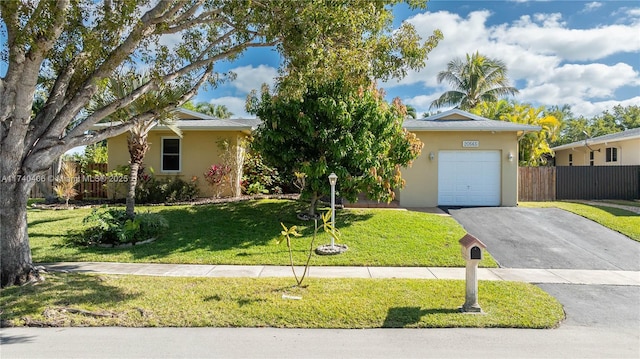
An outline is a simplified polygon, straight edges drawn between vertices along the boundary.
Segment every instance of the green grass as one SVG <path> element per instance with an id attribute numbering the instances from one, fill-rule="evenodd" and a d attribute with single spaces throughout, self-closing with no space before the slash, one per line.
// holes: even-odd
<path id="1" fill-rule="evenodd" d="M 602 202 L 602 204 L 606 206 L 606 203 L 610 203 L 622 205 L 626 206 L 639 207 L 640 207 L 640 201 L 638 200 L 605 200 L 600 202 Z"/>
<path id="2" fill-rule="evenodd" d="M 152 243 L 126 248 L 79 247 L 68 243 L 69 230 L 81 228 L 83 218 L 90 213 L 91 209 L 59 210 L 28 209 L 28 229 L 34 262 L 81 261 L 172 263 L 205 264 L 235 264 L 288 265 L 286 244 L 275 245 L 281 230 L 280 222 L 288 226 L 298 225 L 305 237 L 294 239 L 294 257 L 297 264 L 301 264 L 308 251 L 314 222 L 302 222 L 294 215 L 305 206 L 298 201 L 280 200 L 257 200 L 252 201 L 196 206 L 168 206 L 138 207 L 138 211 L 150 211 L 160 213 L 170 222 L 170 228 L 163 236 Z M 466 232 L 453 218 L 433 214 L 398 210 L 353 209 L 337 211 L 336 224 L 342 234 L 339 243 L 348 244 L 348 252 L 335 256 L 314 256 L 311 265 L 398 266 L 465 266 L 458 241 Z M 496 262 L 487 254 L 481 263 L 482 267 L 497 267 Z M 331 242 L 329 236 L 320 232 L 315 246 Z"/>
<path id="3" fill-rule="evenodd" d="M 414 327 L 487 327 L 544 328 L 555 327 L 564 317 L 562 306 L 558 301 L 537 287 L 526 283 L 479 281 L 479 303 L 486 314 L 462 314 L 457 309 L 464 301 L 465 281 L 389 279 L 309 279 L 307 288 L 292 288 L 293 278 L 179 278 L 101 275 L 57 274 L 47 276 L 47 280 L 35 286 L 11 287 L 3 290 L 0 300 L 5 325 L 66 326 L 111 326 L 144 327 L 166 326 L 195 327 L 209 326 L 218 327 L 345 328 Z M 303 297 L 299 300 L 285 299 L 283 294 Z"/>
<path id="4" fill-rule="evenodd" d="M 582 216 L 598 223 L 606 227 L 623 234 L 636 241 L 640 241 L 640 215 L 629 211 L 612 207 L 607 207 L 605 204 L 597 206 L 571 202 L 522 202 L 518 204 L 523 207 L 536 207 L 540 208 L 553 207 L 562 209 Z"/>

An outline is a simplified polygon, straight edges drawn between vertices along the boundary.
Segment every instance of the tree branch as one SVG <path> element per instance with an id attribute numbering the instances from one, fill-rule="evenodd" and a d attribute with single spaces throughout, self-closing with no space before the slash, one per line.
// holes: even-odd
<path id="1" fill-rule="evenodd" d="M 96 82 L 111 75 L 117 66 L 136 49 L 142 39 L 152 34 L 160 17 L 171 5 L 171 1 L 160 1 L 156 6 L 143 15 L 139 23 L 124 41 L 119 46 L 115 48 L 100 66 L 85 80 L 76 93 L 65 105 L 58 114 L 47 132 L 48 137 L 61 133 L 68 124 L 90 100 L 95 94 L 97 90 Z"/>

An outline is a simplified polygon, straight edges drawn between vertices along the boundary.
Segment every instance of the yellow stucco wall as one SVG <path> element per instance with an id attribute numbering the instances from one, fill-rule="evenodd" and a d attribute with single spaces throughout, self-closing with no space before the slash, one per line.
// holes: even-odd
<path id="1" fill-rule="evenodd" d="M 640 139 L 630 139 L 632 140 L 610 142 L 606 144 L 589 145 L 594 151 L 594 166 L 640 165 Z M 579 146 L 574 148 L 555 151 L 556 166 L 570 166 L 569 155 L 573 154 L 573 160 L 571 165 L 576 166 L 590 166 L 590 149 L 585 146 Z M 606 162 L 606 148 L 617 148 L 618 158 L 618 162 Z"/>
<path id="2" fill-rule="evenodd" d="M 516 132 L 466 132 L 414 131 L 424 145 L 421 155 L 416 159 L 411 167 L 403 169 L 402 174 L 406 182 L 405 188 L 399 191 L 399 199 L 401 207 L 433 207 L 438 205 L 438 151 L 445 150 L 496 150 L 501 151 L 501 206 L 516 206 L 518 195 L 518 169 L 518 145 Z M 468 140 L 479 141 L 479 148 L 463 148 L 462 142 Z M 514 154 L 513 162 L 508 160 L 508 153 Z M 429 159 L 430 152 L 434 152 L 434 160 Z"/>
<path id="3" fill-rule="evenodd" d="M 166 131 L 151 131 L 148 137 L 149 149 L 144 160 L 144 168 L 153 168 L 156 177 L 163 178 L 177 176 L 186 181 L 190 181 L 196 176 L 200 192 L 200 196 L 205 197 L 213 196 L 213 190 L 205 180 L 203 175 L 211 165 L 221 163 L 222 150 L 218 146 L 218 142 L 227 139 L 232 146 L 236 146 L 246 136 L 238 131 L 183 131 L 180 144 L 181 148 L 180 156 L 181 168 L 180 172 L 163 172 L 161 166 L 161 158 L 162 138 L 179 138 L 172 131 Z M 129 155 L 127 147 L 127 140 L 128 132 L 122 135 L 108 139 L 108 169 L 112 170 L 129 163 Z M 232 194 L 232 188 L 226 188 L 221 196 L 228 196 Z M 238 181 L 235 186 L 240 186 Z"/>

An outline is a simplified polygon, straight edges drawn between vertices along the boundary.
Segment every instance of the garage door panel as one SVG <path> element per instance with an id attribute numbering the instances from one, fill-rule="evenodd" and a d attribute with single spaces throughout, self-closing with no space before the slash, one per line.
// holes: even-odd
<path id="1" fill-rule="evenodd" d="M 501 168 L 499 151 L 440 151 L 438 155 L 439 162 L 438 167 L 438 205 L 479 206 L 495 206 L 500 205 L 500 176 Z"/>

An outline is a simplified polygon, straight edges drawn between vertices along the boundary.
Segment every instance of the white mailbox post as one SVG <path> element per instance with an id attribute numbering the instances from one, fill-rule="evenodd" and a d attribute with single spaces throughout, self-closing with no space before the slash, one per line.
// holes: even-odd
<path id="1" fill-rule="evenodd" d="M 475 237 L 469 234 L 467 234 L 458 241 L 462 247 L 462 255 L 466 262 L 466 289 L 465 302 L 460 309 L 463 312 L 481 313 L 482 310 L 478 303 L 478 289 L 477 270 L 478 264 L 482 258 L 482 249 L 486 248 L 485 244 Z"/>

